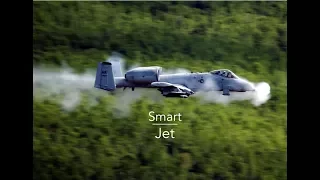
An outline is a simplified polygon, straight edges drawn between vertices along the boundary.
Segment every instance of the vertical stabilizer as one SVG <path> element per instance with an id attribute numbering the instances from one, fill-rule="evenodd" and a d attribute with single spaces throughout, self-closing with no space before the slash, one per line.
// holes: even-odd
<path id="1" fill-rule="evenodd" d="M 95 82 L 94 87 L 100 89 L 102 89 L 108 91 L 112 91 L 116 89 L 116 87 L 113 73 L 112 64 L 113 63 L 107 62 L 99 62 L 98 65 L 97 69 Z"/>

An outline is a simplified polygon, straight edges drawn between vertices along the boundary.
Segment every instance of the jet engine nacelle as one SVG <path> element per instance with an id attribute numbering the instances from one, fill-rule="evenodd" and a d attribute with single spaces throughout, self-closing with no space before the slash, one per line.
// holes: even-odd
<path id="1" fill-rule="evenodd" d="M 159 81 L 159 76 L 162 70 L 162 68 L 157 66 L 154 66 L 150 67 L 141 67 L 132 69 L 126 72 L 125 77 L 126 80 L 130 82 L 137 83 L 150 83 Z"/>

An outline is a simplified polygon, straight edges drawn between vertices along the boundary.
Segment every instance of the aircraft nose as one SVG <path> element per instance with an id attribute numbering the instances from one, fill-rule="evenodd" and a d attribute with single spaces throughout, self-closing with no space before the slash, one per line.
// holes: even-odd
<path id="1" fill-rule="evenodd" d="M 246 83 L 245 87 L 246 91 L 255 91 L 255 89 L 254 85 L 250 83 Z"/>

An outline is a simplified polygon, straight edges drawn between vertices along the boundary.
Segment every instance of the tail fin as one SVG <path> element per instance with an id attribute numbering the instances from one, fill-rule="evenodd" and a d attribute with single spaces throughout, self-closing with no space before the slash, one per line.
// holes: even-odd
<path id="1" fill-rule="evenodd" d="M 99 62 L 98 65 L 97 69 L 95 82 L 94 87 L 100 89 L 102 89 L 108 91 L 112 91 L 116 89 L 116 87 L 113 73 L 112 68 L 112 64 L 109 62 Z"/>

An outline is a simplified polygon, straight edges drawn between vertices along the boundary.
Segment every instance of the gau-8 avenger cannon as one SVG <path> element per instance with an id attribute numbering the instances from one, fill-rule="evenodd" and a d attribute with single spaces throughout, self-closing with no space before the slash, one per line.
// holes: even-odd
<path id="1" fill-rule="evenodd" d="M 210 72 L 198 73 L 188 73 L 166 74 L 161 74 L 162 68 L 158 66 L 142 67 L 137 67 L 126 72 L 123 77 L 120 67 L 113 66 L 111 62 L 99 62 L 96 73 L 96 77 L 94 87 L 100 89 L 107 91 L 113 91 L 119 88 L 124 88 L 122 89 L 131 88 L 133 92 L 137 88 L 154 88 L 161 92 L 162 95 L 166 97 L 175 97 L 186 98 L 200 91 L 221 91 L 222 95 L 229 96 L 231 92 L 239 92 L 256 91 L 252 83 L 240 78 L 231 71 L 227 69 L 214 70 Z"/>

